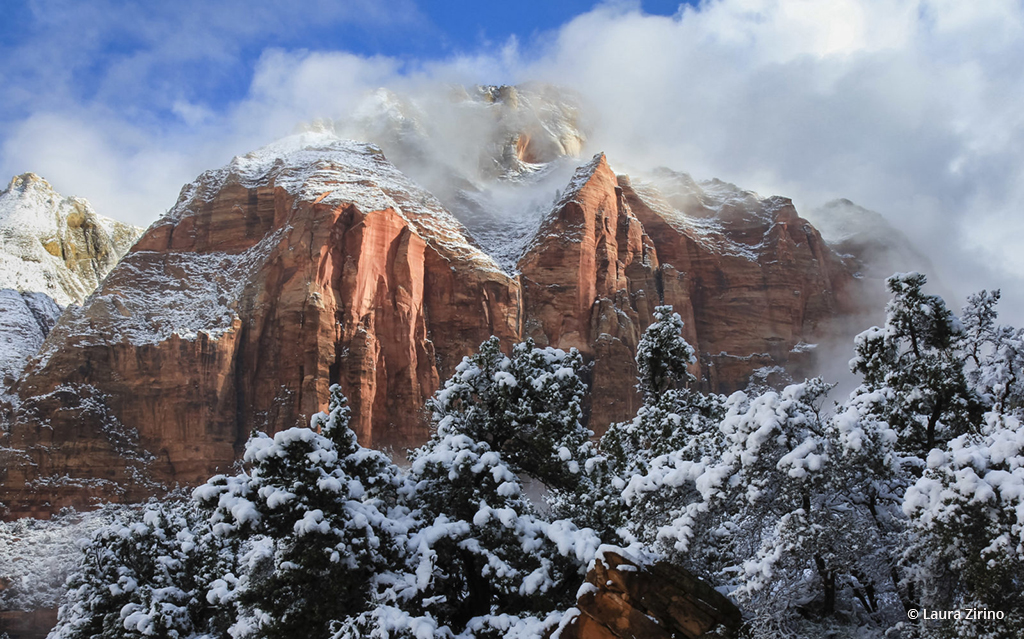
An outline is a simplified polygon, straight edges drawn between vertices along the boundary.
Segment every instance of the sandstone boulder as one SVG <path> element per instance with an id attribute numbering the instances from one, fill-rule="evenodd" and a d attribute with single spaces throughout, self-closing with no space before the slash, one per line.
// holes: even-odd
<path id="1" fill-rule="evenodd" d="M 715 630 L 717 636 L 730 636 L 740 627 L 741 613 L 730 600 L 683 569 L 667 562 L 659 562 L 649 565 L 633 560 L 624 553 L 605 550 L 595 561 L 578 596 L 577 606 L 578 614 L 568 615 L 551 639 L 695 639 Z"/>

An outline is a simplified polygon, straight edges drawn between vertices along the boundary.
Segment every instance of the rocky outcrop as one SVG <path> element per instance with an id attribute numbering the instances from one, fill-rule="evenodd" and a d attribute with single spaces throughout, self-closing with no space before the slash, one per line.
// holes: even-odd
<path id="1" fill-rule="evenodd" d="M 659 302 L 657 281 L 658 259 L 654 245 L 624 200 L 615 175 L 602 154 L 576 171 L 571 183 L 519 263 L 524 303 L 524 337 L 532 337 L 539 345 L 578 349 L 594 359 L 592 420 L 598 428 L 634 412 L 638 405 L 632 382 L 636 377 L 632 361 L 642 331 L 650 324 L 654 308 Z"/>
<path id="2" fill-rule="evenodd" d="M 352 405 L 356 433 L 368 446 L 404 448 L 425 440 L 424 402 L 456 363 L 493 333 L 510 342 L 519 334 L 518 285 L 466 239 L 461 226 L 428 194 L 411 183 L 373 147 L 307 133 L 241 158 L 185 187 L 176 206 L 150 229 L 83 307 L 68 309 L 16 388 L 23 402 L 9 409 L 3 501 L 16 512 L 34 504 L 49 510 L 99 497 L 132 500 L 161 486 L 194 483 L 230 466 L 253 429 L 275 431 L 302 423 L 326 405 L 329 385 L 340 381 Z"/>
<path id="3" fill-rule="evenodd" d="M 715 636 L 731 636 L 738 628 L 742 619 L 739 610 L 724 596 L 680 567 L 664 561 L 648 565 L 629 558 L 625 553 L 606 550 L 595 560 L 577 597 L 577 614 L 570 614 L 552 635 L 552 639 L 630 639 L 640 637 L 647 639 L 696 639 L 715 629 L 720 632 Z"/>
<path id="4" fill-rule="evenodd" d="M 507 345 L 530 336 L 539 344 L 578 349 L 592 362 L 590 424 L 597 432 L 636 413 L 634 350 L 658 303 L 672 304 L 685 320 L 685 335 L 701 356 L 693 371 L 708 390 L 727 391 L 744 386 L 754 370 L 806 364 L 813 350 L 809 345 L 841 311 L 851 275 L 785 198 L 762 198 L 721 183 L 696 184 L 681 174 L 658 174 L 644 182 L 615 175 L 602 154 L 580 168 L 554 206 L 538 223 L 514 270 L 504 269 L 472 241 L 464 227 L 432 196 L 402 175 L 375 147 L 340 140 L 332 135 L 306 133 L 241 158 L 188 184 L 170 213 L 153 225 L 84 305 L 67 310 L 13 389 L 18 396 L 5 406 L 0 499 L 16 514 L 51 510 L 101 499 L 134 500 L 178 483 L 193 484 L 233 464 L 252 429 L 275 431 L 302 423 L 327 404 L 329 385 L 340 382 L 353 408 L 353 426 L 363 444 L 399 450 L 422 443 L 429 431 L 423 404 L 462 359 L 493 333 Z"/>
<path id="5" fill-rule="evenodd" d="M 18 399 L 7 392 L 20 375 L 29 359 L 36 354 L 60 313 L 64 305 L 81 303 L 128 250 L 141 233 L 141 229 L 97 215 L 85 199 L 61 196 L 43 179 L 31 172 L 12 178 L 7 189 L 0 191 L 0 396 L 11 402 Z"/>
<path id="6" fill-rule="evenodd" d="M 57 608 L 26 611 L 0 611 L 0 636 L 6 636 L 10 639 L 45 639 L 57 621 Z"/>
<path id="7" fill-rule="evenodd" d="M 524 334 L 541 344 L 564 348 L 575 347 L 593 359 L 591 424 L 599 433 L 610 423 L 631 418 L 638 406 L 632 355 L 656 305 L 671 304 L 684 319 L 684 336 L 700 355 L 692 371 L 708 391 L 729 392 L 745 387 L 756 369 L 788 368 L 795 376 L 811 372 L 814 340 L 828 335 L 832 320 L 856 307 L 850 290 L 856 285 L 848 269 L 785 197 L 762 198 L 721 182 L 711 182 L 702 187 L 683 174 L 660 172 L 651 180 L 634 183 L 625 176 L 616 177 L 602 154 L 579 170 L 519 263 L 524 303 Z"/>
<path id="8" fill-rule="evenodd" d="M 860 206 L 847 199 L 836 199 L 809 211 L 808 216 L 826 242 L 858 271 L 871 278 L 883 280 L 895 272 L 917 271 L 931 273 L 935 270 L 929 258 L 918 250 L 904 233 L 893 226 L 880 214 Z"/>
<path id="9" fill-rule="evenodd" d="M 34 292 L 22 292 L 12 289 L 0 289 L 0 395 L 17 380 L 29 359 L 36 354 L 60 315 L 61 309 L 47 294 Z"/>
<path id="10" fill-rule="evenodd" d="M 62 197 L 43 179 L 31 172 L 12 178 L 7 190 L 0 191 L 0 289 L 8 288 L 24 292 L 45 293 L 59 304 L 82 303 L 141 234 L 142 229 L 97 215 L 86 200 L 74 197 Z"/>
<path id="11" fill-rule="evenodd" d="M 626 202 L 651 235 L 663 265 L 672 264 L 672 271 L 664 270 L 662 280 L 665 300 L 679 308 L 692 308 L 693 342 L 700 358 L 705 388 L 727 393 L 745 387 L 754 370 L 786 367 L 795 378 L 814 373 L 814 343 L 833 336 L 835 318 L 859 311 L 859 285 L 846 265 L 825 243 L 816 229 L 798 214 L 790 199 L 776 196 L 765 198 L 716 180 L 698 184 L 687 175 L 662 170 L 645 180 L 620 179 Z"/>

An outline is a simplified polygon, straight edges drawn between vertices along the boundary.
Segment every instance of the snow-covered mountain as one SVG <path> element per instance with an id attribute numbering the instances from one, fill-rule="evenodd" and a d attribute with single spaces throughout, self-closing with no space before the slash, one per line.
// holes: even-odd
<path id="1" fill-rule="evenodd" d="M 19 291 L 44 293 L 62 306 L 72 303 L 80 303 L 90 294 L 141 234 L 142 229 L 98 215 L 84 198 L 60 196 L 44 179 L 31 172 L 13 178 L 6 189 L 0 192 L 0 287 Z"/>
<path id="2" fill-rule="evenodd" d="M 819 230 L 823 238 L 840 254 L 852 261 L 858 271 L 867 277 L 884 279 L 894 272 L 915 271 L 932 274 L 935 270 L 929 258 L 916 248 L 906 236 L 886 220 L 881 214 L 858 205 L 847 199 L 836 199 L 809 211 L 807 216 Z"/>
<path id="3" fill-rule="evenodd" d="M 588 137 L 588 126 L 579 97 L 566 89 L 538 83 L 515 86 L 454 87 L 434 94 L 402 95 L 382 88 L 366 98 L 351 120 L 314 123 L 313 129 L 327 129 L 343 137 L 368 141 L 380 147 L 395 166 L 430 192 L 470 231 L 471 239 L 507 272 L 514 272 L 519 259 L 581 160 Z"/>
<path id="4" fill-rule="evenodd" d="M 0 393 L 14 382 L 24 369 L 28 359 L 38 352 L 44 340 L 60 315 L 61 309 L 47 294 L 35 292 L 22 292 L 12 289 L 0 289 Z"/>
<path id="5" fill-rule="evenodd" d="M 98 215 L 85 199 L 60 195 L 42 178 L 31 172 L 13 178 L 6 189 L 0 192 L 0 394 L 18 378 L 30 357 L 36 354 L 65 305 L 82 303 L 142 233 L 142 229 Z"/>

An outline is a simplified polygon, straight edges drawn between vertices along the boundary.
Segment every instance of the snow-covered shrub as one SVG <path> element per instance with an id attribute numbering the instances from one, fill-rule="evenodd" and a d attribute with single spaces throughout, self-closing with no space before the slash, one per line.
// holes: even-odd
<path id="1" fill-rule="evenodd" d="M 581 355 L 574 349 L 536 348 L 532 340 L 514 345 L 510 357 L 501 353 L 499 339 L 492 337 L 481 345 L 477 354 L 463 359 L 453 375 L 435 395 L 430 404 L 439 435 L 461 434 L 488 445 L 491 450 L 499 453 L 516 472 L 523 472 L 555 488 L 571 487 L 576 483 L 581 464 L 590 454 L 592 432 L 582 426 L 582 403 L 587 389 L 579 376 L 583 363 Z"/>
<path id="2" fill-rule="evenodd" d="M 409 511 L 405 572 L 396 571 L 378 599 L 378 609 L 351 620 L 341 636 L 385 636 L 400 629 L 410 637 L 437 627 L 462 637 L 504 636 L 518 628 L 540 624 L 554 611 L 571 606 L 587 565 L 601 542 L 593 532 L 563 520 L 547 521 L 524 494 L 519 473 L 531 475 L 560 491 L 571 492 L 582 472 L 578 461 L 590 453 L 589 433 L 580 423 L 584 387 L 577 374 L 583 362 L 577 352 L 535 348 L 531 341 L 514 346 L 510 357 L 501 353 L 497 339 L 492 338 L 473 356 L 465 359 L 431 402 L 436 430 L 430 441 L 410 455 L 412 464 L 398 502 Z"/>
<path id="3" fill-rule="evenodd" d="M 499 453 L 465 435 L 443 433 L 414 453 L 409 476 L 410 488 L 404 497 L 418 523 L 408 536 L 409 570 L 406 580 L 392 588 L 394 600 L 404 610 L 426 615 L 457 632 L 495 613 L 530 616 L 573 605 L 572 594 L 582 580 L 585 565 L 600 542 L 590 531 L 579 531 L 570 522 L 546 522 L 523 493 L 519 479 Z"/>
<path id="4" fill-rule="evenodd" d="M 1024 552 L 1024 429 L 1015 417 L 989 413 L 984 432 L 979 435 L 963 435 L 951 441 L 945 450 L 932 450 L 924 474 L 907 492 L 903 507 L 910 521 L 911 542 L 906 552 L 923 607 L 943 610 L 981 609 L 1006 613 L 1006 619 L 986 619 L 984 623 L 926 626 L 929 636 L 960 637 L 997 637 L 1024 636 Z"/>
<path id="5" fill-rule="evenodd" d="M 854 411 L 824 417 L 819 406 L 829 386 L 820 380 L 811 381 L 752 396 L 737 391 L 724 402 L 724 417 L 707 432 L 693 437 L 685 446 L 652 459 L 646 471 L 632 476 L 622 494 L 628 508 L 627 527 L 636 538 L 661 549 L 676 561 L 733 593 L 750 617 L 752 636 L 772 636 L 778 632 L 797 633 L 809 622 L 820 632 L 822 623 L 844 622 L 881 628 L 904 617 L 892 566 L 896 560 L 894 510 L 888 485 L 892 441 L 885 424 Z M 889 458 L 879 465 L 864 464 L 869 451 Z"/>
<path id="6" fill-rule="evenodd" d="M 649 403 L 665 391 L 682 388 L 697 380 L 688 371 L 689 366 L 696 363 L 695 352 L 682 336 L 683 322 L 678 313 L 673 312 L 673 306 L 657 306 L 653 314 L 654 321 L 645 331 L 637 347 L 636 360 L 638 368 L 638 382 L 637 387 L 643 395 L 645 402 Z"/>
<path id="7" fill-rule="evenodd" d="M 995 306 L 1001 297 L 998 291 L 983 291 L 969 297 L 962 316 L 963 331 L 960 347 L 966 363 L 966 375 L 971 387 L 991 411 L 1015 415 L 1019 419 L 1024 418 L 1024 329 L 997 324 Z"/>

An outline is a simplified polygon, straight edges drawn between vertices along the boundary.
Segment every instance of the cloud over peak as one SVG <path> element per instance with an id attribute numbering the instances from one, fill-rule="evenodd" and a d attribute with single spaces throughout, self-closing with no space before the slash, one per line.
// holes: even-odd
<path id="1" fill-rule="evenodd" d="M 237 4 L 197 21 L 198 5 L 141 14 L 131 30 L 125 17 L 104 11 L 120 3 L 35 3 L 24 34 L 3 52 L 27 61 L 23 68 L 2 72 L 10 103 L 0 114 L 0 171 L 9 175 L 32 170 L 47 176 L 60 191 L 89 197 L 102 213 L 145 224 L 173 203 L 178 187 L 201 171 L 294 130 L 298 123 L 324 117 L 344 121 L 380 86 L 420 99 L 450 84 L 540 81 L 568 87 L 580 94 L 591 130 L 588 153 L 603 149 L 619 171 L 666 165 L 705 178 L 718 177 L 760 192 L 792 196 L 802 211 L 841 196 L 879 212 L 932 255 L 941 278 L 958 291 L 1003 285 L 1005 302 L 1024 310 L 1024 259 L 1017 248 L 1024 239 L 1024 69 L 1024 6 L 1013 0 L 968 3 L 945 0 L 719 0 L 684 6 L 672 17 L 646 15 L 636 3 L 606 2 L 553 30 L 479 48 L 459 55 L 427 58 L 359 53 L 322 33 L 340 23 L 402 36 L 422 21 L 422 12 L 412 4 L 385 16 L 369 5 L 335 14 L 335 2 L 307 12 L 284 11 L 277 3 Z M 91 70 L 97 85 L 83 88 L 57 66 L 72 53 L 60 47 L 49 52 L 45 28 L 70 29 L 73 22 L 99 25 L 85 35 L 72 71 Z M 112 49 L 102 41 L 124 36 L 126 43 Z M 222 96 L 208 88 L 238 84 Z M 304 46 L 303 29 L 315 36 Z"/>

